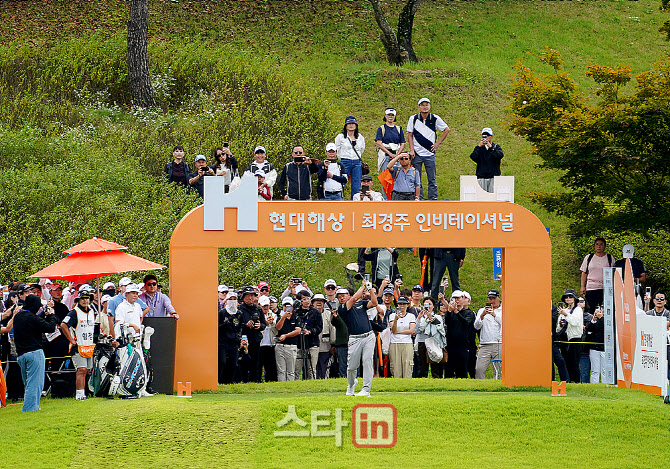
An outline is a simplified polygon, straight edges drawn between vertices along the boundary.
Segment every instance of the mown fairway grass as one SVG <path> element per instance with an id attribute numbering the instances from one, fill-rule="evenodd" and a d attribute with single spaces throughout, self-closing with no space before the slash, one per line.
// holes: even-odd
<path id="1" fill-rule="evenodd" d="M 367 467 L 583 467 L 587 463 L 588 467 L 665 467 L 670 440 L 668 407 L 659 398 L 642 392 L 595 385 L 569 385 L 566 398 L 552 398 L 548 389 L 507 390 L 495 381 L 411 379 L 375 379 L 371 399 L 344 397 L 345 379 L 322 381 L 221 386 L 218 392 L 194 394 L 190 400 L 165 395 L 137 400 L 42 400 L 42 412 L 22 415 L 19 404 L 2 409 L 2 441 L 3 468 L 114 467 L 165 467 L 339 468 L 360 465 Z M 392 449 L 356 449 L 351 442 L 351 408 L 359 403 L 392 404 L 398 409 L 398 441 Z M 341 410 L 349 425 L 343 429 L 343 446 L 336 448 L 334 437 L 306 438 L 275 438 L 273 432 L 291 404 L 296 406 L 297 415 L 309 423 L 311 410 Z"/>

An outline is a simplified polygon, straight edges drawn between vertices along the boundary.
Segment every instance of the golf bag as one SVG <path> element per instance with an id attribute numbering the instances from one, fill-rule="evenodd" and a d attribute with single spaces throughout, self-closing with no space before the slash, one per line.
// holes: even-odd
<path id="1" fill-rule="evenodd" d="M 101 335 L 95 349 L 93 357 L 93 368 L 88 383 L 89 390 L 94 396 L 99 397 L 108 396 L 112 378 L 116 368 L 117 361 L 116 350 L 111 344 L 112 336 Z"/>
<path id="2" fill-rule="evenodd" d="M 117 367 L 111 381 L 109 395 L 119 395 L 123 397 L 139 397 L 140 393 L 145 390 L 147 383 L 147 372 L 141 346 L 141 334 L 134 333 L 134 329 L 123 325 L 122 328 L 122 343 L 117 347 L 116 352 L 118 362 Z"/>

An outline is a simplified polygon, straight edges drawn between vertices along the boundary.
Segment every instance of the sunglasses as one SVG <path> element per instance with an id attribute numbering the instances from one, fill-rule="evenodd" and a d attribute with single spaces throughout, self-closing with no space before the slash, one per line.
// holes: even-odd
<path id="1" fill-rule="evenodd" d="M 665 301 L 665 298 L 661 297 L 655 297 L 654 300 L 657 301 Z"/>
<path id="2" fill-rule="evenodd" d="M 337 287 L 330 285 L 332 286 L 328 286 L 324 288 L 327 290 L 335 290 L 336 288 Z"/>
<path id="3" fill-rule="evenodd" d="M 293 154 L 304 154 L 304 151 L 293 151 Z"/>
<path id="4" fill-rule="evenodd" d="M 407 157 L 402 157 L 398 159 L 402 160 L 408 160 L 411 158 Z"/>
<path id="5" fill-rule="evenodd" d="M 269 290 L 269 288 L 264 288 L 266 287 L 262 288 L 259 290 L 262 292 L 268 292 Z"/>
<path id="6" fill-rule="evenodd" d="M 144 285 L 149 286 L 156 286 L 157 284 L 157 282 L 148 282 Z"/>

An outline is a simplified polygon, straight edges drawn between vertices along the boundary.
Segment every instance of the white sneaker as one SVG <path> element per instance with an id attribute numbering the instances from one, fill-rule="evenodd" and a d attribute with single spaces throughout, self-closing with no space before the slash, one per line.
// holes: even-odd
<path id="1" fill-rule="evenodd" d="M 321 254 L 325 254 L 326 252 L 326 248 L 319 248 L 318 252 Z"/>
<path id="2" fill-rule="evenodd" d="M 369 391 L 362 389 L 362 390 L 355 394 L 355 396 L 360 397 L 369 397 L 371 396 Z"/>
<path id="3" fill-rule="evenodd" d="M 140 394 L 141 397 L 151 397 L 155 394 L 152 394 L 145 390 L 143 390 Z"/>
<path id="4" fill-rule="evenodd" d="M 348 396 L 354 396 L 355 394 L 355 388 L 358 383 L 358 379 L 355 379 L 354 384 L 354 385 L 350 387 L 348 385 L 347 389 L 346 394 Z"/>
<path id="5" fill-rule="evenodd" d="M 85 395 L 83 396 L 76 396 L 76 400 L 85 400 L 88 398 Z"/>
<path id="6" fill-rule="evenodd" d="M 336 247 L 338 248 L 334 248 L 336 252 L 336 253 L 341 254 L 344 252 L 342 248 L 340 247 Z"/>

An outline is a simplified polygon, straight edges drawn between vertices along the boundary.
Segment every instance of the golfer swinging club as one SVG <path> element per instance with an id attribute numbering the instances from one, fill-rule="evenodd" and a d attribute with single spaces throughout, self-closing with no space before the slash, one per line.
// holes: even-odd
<path id="1" fill-rule="evenodd" d="M 337 295 L 346 295 L 347 300 L 339 306 L 337 314 L 343 319 L 347 326 L 349 333 L 347 371 L 348 384 L 346 395 L 351 396 L 365 396 L 369 398 L 373 375 L 373 358 L 375 343 L 375 336 L 370 324 L 366 310 L 377 306 L 377 294 L 370 281 L 365 281 L 354 295 L 349 297 L 349 290 L 342 288 L 338 290 Z M 354 393 L 358 380 L 356 379 L 357 371 L 362 360 L 363 370 L 363 387 L 358 393 Z M 364 296 L 370 296 L 363 300 Z"/>

